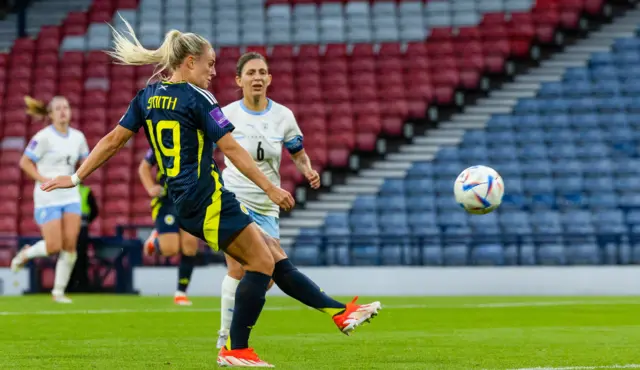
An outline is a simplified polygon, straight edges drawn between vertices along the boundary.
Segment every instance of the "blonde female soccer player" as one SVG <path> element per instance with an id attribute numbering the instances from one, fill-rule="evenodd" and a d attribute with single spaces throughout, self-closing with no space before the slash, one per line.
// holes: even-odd
<path id="1" fill-rule="evenodd" d="M 306 178 L 313 189 L 320 188 L 320 175 L 312 168 L 310 160 L 304 149 L 302 133 L 291 110 L 267 97 L 267 91 L 272 79 L 266 60 L 260 53 L 250 52 L 241 56 L 237 63 L 236 74 L 236 83 L 243 91 L 243 98 L 226 106 L 222 109 L 225 114 L 235 125 L 233 136 L 252 156 L 258 167 L 274 185 L 279 186 L 281 181 L 279 171 L 283 145 L 291 156 L 297 168 Z M 271 201 L 265 193 L 241 173 L 230 161 L 225 158 L 226 168 L 222 175 L 226 188 L 235 193 L 237 198 L 246 208 L 256 223 L 273 241 L 279 247 L 280 232 L 279 227 L 279 207 Z M 221 327 L 219 332 L 218 349 L 226 343 L 232 319 L 236 288 L 244 275 L 242 265 L 226 255 L 228 273 L 223 280 L 221 290 Z M 295 269 L 287 257 L 277 262 L 280 271 L 289 271 Z"/>
<path id="2" fill-rule="evenodd" d="M 243 265 L 245 273 L 237 287 L 229 345 L 221 348 L 217 361 L 220 366 L 241 367 L 273 367 L 261 359 L 249 346 L 249 336 L 264 306 L 267 288 L 272 278 L 278 286 L 288 285 L 287 293 L 294 298 L 315 308 L 333 314 L 335 324 L 344 332 L 350 332 L 359 324 L 376 315 L 381 306 L 377 302 L 371 305 L 344 304 L 333 300 L 308 279 L 297 271 L 280 271 L 276 262 L 285 258 L 281 249 L 267 245 L 259 228 L 231 192 L 224 187 L 213 156 L 214 143 L 241 173 L 257 185 L 275 204 L 288 211 L 296 203 L 290 194 L 272 183 L 259 169 L 250 155 L 232 136 L 234 126 L 227 118 L 211 93 L 206 90 L 215 72 L 216 55 L 210 43 L 200 35 L 172 30 L 165 37 L 163 44 L 156 50 L 145 49 L 136 38 L 134 30 L 125 21 L 131 41 L 114 29 L 115 51 L 108 53 L 121 63 L 131 65 L 156 65 L 159 72 L 166 70 L 171 76 L 160 82 L 150 84 L 138 93 L 118 125 L 100 141 L 84 163 L 73 176 L 60 176 L 41 186 L 45 191 L 74 187 L 113 156 L 142 127 L 167 180 L 168 189 L 174 203 L 181 228 L 207 242 L 213 250 L 221 249 Z"/>
<path id="3" fill-rule="evenodd" d="M 78 189 L 65 189 L 55 193 L 41 191 L 40 186 L 56 176 L 63 174 L 70 175 L 74 173 L 77 163 L 88 156 L 89 150 L 85 137 L 80 131 L 70 127 L 71 111 L 68 100 L 61 96 L 56 96 L 48 104 L 26 96 L 27 113 L 37 119 L 47 119 L 52 123 L 38 132 L 30 141 L 20 161 L 20 168 L 36 182 L 34 190 L 34 216 L 36 223 L 40 226 L 43 239 L 31 246 L 26 246 L 12 259 L 11 268 L 16 272 L 30 259 L 47 256 L 58 253 L 52 296 L 54 301 L 60 303 L 72 303 L 64 294 L 77 258 L 76 245 L 81 226 L 81 217 L 80 194 Z"/>

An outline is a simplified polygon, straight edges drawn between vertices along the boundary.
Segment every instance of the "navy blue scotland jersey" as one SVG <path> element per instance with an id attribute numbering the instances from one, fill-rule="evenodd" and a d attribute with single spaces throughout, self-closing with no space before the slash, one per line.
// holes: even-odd
<path id="1" fill-rule="evenodd" d="M 224 115 L 214 96 L 208 91 L 186 82 L 181 83 L 157 82 L 139 91 L 120 121 L 120 125 L 136 133 L 142 126 L 155 156 L 159 171 L 164 175 L 169 194 L 175 206 L 180 227 L 205 241 L 215 250 L 224 245 L 236 234 L 253 221 L 235 198 L 235 195 L 224 188 L 221 179 L 219 170 L 213 158 L 214 144 L 228 133 L 234 131 L 234 126 Z"/>

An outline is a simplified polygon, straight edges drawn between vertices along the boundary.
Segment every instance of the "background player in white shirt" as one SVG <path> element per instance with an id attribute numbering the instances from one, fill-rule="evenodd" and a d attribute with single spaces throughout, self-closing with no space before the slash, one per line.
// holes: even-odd
<path id="1" fill-rule="evenodd" d="M 243 99 L 232 103 L 223 108 L 224 115 L 235 125 L 233 136 L 252 156 L 259 168 L 275 186 L 280 186 L 280 167 L 283 145 L 287 149 L 299 171 L 305 176 L 314 190 L 320 187 L 320 176 L 311 166 L 310 160 L 303 148 L 303 137 L 292 111 L 286 107 L 267 98 L 266 93 L 272 78 L 264 57 L 258 53 L 251 52 L 243 55 L 238 62 L 236 80 L 243 93 Z M 279 243 L 279 207 L 271 201 L 263 191 L 243 175 L 226 157 L 225 160 L 226 169 L 222 173 L 225 188 L 233 192 L 241 203 L 264 232 L 273 238 L 272 242 Z M 233 259 L 225 255 L 229 272 L 222 282 L 221 311 L 221 328 L 219 333 L 218 348 L 222 347 L 227 339 L 232 319 L 236 288 L 244 273 L 241 265 Z"/>
<path id="2" fill-rule="evenodd" d="M 80 194 L 77 188 L 65 189 L 52 193 L 41 190 L 40 185 L 59 175 L 70 175 L 74 173 L 77 164 L 88 156 L 89 150 L 85 137 L 80 131 L 70 127 L 71 109 L 66 98 L 57 95 L 48 104 L 26 97 L 27 113 L 38 119 L 49 119 L 51 124 L 42 129 L 31 139 L 20 161 L 20 167 L 27 175 L 36 181 L 34 192 L 34 216 L 36 223 L 40 226 L 43 239 L 31 246 L 26 246 L 12 259 L 11 268 L 16 272 L 30 259 L 59 253 L 55 271 L 54 288 L 51 293 L 54 301 L 61 303 L 72 303 L 64 294 L 77 257 L 76 245 L 81 225 L 81 217 Z"/>

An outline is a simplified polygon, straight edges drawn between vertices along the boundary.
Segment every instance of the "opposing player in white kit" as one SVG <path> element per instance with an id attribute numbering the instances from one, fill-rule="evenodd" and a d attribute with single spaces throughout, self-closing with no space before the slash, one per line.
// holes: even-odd
<path id="1" fill-rule="evenodd" d="M 320 188 L 320 176 L 311 166 L 310 160 L 303 148 L 303 136 L 292 111 L 286 107 L 267 98 L 266 94 L 271 78 L 265 58 L 259 53 L 251 52 L 243 55 L 238 61 L 236 73 L 236 82 L 243 92 L 243 99 L 232 103 L 223 108 L 224 115 L 235 125 L 233 136 L 252 156 L 259 168 L 275 185 L 280 186 L 280 175 L 279 171 L 283 144 L 290 154 L 299 171 L 306 177 L 313 189 Z M 279 207 L 271 201 L 265 193 L 237 170 L 229 160 L 225 158 L 226 167 L 222 175 L 225 187 L 233 192 L 262 230 L 272 238 L 270 242 L 279 243 Z M 218 349 L 226 343 L 232 319 L 236 288 L 244 273 L 241 265 L 233 259 L 225 255 L 229 271 L 222 283 L 221 306 L 221 328 L 219 332 Z"/>
<path id="2" fill-rule="evenodd" d="M 25 246 L 13 259 L 11 265 L 12 270 L 17 271 L 30 259 L 59 253 L 55 271 L 54 287 L 52 293 L 53 300 L 60 303 L 72 303 L 64 294 L 77 258 L 76 245 L 81 225 L 81 217 L 80 194 L 77 188 L 63 189 L 52 193 L 40 190 L 40 185 L 59 175 L 70 175 L 74 173 L 78 162 L 86 158 L 90 152 L 83 132 L 70 127 L 71 109 L 66 98 L 57 95 L 48 104 L 26 97 L 27 111 L 31 116 L 40 119 L 49 119 L 51 124 L 39 131 L 30 141 L 20 161 L 20 168 L 36 182 L 34 190 L 34 216 L 36 223 L 40 226 L 43 239 L 31 246 Z"/>

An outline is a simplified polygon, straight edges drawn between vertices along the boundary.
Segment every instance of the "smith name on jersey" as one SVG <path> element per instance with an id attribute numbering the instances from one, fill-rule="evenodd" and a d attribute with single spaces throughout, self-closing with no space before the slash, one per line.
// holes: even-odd
<path id="1" fill-rule="evenodd" d="M 281 179 L 279 171 L 281 162 L 283 145 L 292 155 L 303 149 L 303 136 L 292 111 L 286 107 L 269 99 L 267 107 L 263 112 L 250 111 L 241 100 L 231 103 L 223 108 L 223 113 L 235 126 L 233 136 L 252 156 L 259 168 L 273 184 L 280 186 Z M 227 168 L 223 171 L 223 179 L 226 188 L 235 193 L 237 198 L 248 208 L 260 214 L 268 216 L 279 217 L 279 209 L 260 188 L 247 178 L 225 157 L 225 164 Z"/>

